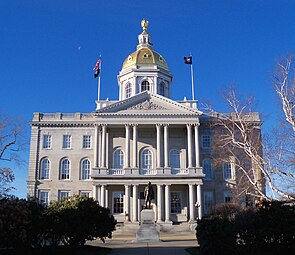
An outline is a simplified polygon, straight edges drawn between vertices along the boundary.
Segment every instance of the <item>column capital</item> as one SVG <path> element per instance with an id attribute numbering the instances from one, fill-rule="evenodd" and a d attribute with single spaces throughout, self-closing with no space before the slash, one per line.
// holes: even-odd
<path id="1" fill-rule="evenodd" d="M 185 125 L 189 128 L 193 126 L 193 123 L 188 123 Z"/>
<path id="2" fill-rule="evenodd" d="M 125 127 L 128 128 L 133 125 L 131 124 L 125 124 Z"/>
<path id="3" fill-rule="evenodd" d="M 199 127 L 200 125 L 199 121 L 198 123 L 196 123 L 192 124 L 196 127 Z"/>
<path id="4" fill-rule="evenodd" d="M 167 123 L 164 123 L 162 125 L 165 127 L 167 127 L 171 124 Z"/>
<path id="5" fill-rule="evenodd" d="M 136 127 L 140 124 L 137 123 L 133 123 L 132 125 L 131 123 L 131 126 Z"/>
<path id="6" fill-rule="evenodd" d="M 156 123 L 156 127 L 160 127 L 164 125 L 161 123 Z"/>
<path id="7" fill-rule="evenodd" d="M 107 127 L 108 124 L 104 123 L 100 124 L 101 127 Z"/>

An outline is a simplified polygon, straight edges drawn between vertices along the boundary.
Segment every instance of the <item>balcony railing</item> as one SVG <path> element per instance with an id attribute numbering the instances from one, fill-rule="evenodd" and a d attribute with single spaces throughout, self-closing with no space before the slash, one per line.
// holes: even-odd
<path id="1" fill-rule="evenodd" d="M 125 175 L 125 170 L 123 169 L 109 169 L 108 172 L 109 175 Z"/>
<path id="2" fill-rule="evenodd" d="M 126 176 L 130 177 L 143 176 L 175 176 L 182 177 L 180 176 L 195 177 L 200 177 L 200 178 L 204 177 L 201 166 L 197 168 L 182 168 L 162 169 L 164 168 L 158 169 L 134 169 L 130 168 L 118 169 L 94 168 L 92 171 L 92 178 L 99 178 L 112 177 L 117 178 Z"/>

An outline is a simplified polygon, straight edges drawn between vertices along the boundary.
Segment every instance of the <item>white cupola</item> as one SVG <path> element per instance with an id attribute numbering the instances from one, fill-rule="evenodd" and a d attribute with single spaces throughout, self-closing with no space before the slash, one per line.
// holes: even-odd
<path id="1" fill-rule="evenodd" d="M 158 94 L 170 98 L 171 92 L 172 75 L 169 71 L 168 66 L 164 58 L 158 53 L 153 50 L 153 46 L 151 42 L 151 36 L 147 33 L 148 21 L 143 19 L 141 23 L 143 31 L 138 37 L 139 44 L 137 46 L 137 50 L 129 55 L 125 60 L 123 64 L 122 69 L 119 73 L 118 77 L 119 93 L 119 100 L 123 100 L 142 92 L 147 90 L 154 94 Z"/>

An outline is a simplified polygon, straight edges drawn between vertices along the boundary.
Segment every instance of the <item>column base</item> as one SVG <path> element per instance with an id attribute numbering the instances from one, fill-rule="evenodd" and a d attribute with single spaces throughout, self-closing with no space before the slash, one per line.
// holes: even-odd
<path id="1" fill-rule="evenodd" d="M 170 221 L 165 221 L 161 223 L 161 225 L 166 226 L 170 226 L 174 223 L 173 222 L 169 220 Z"/>

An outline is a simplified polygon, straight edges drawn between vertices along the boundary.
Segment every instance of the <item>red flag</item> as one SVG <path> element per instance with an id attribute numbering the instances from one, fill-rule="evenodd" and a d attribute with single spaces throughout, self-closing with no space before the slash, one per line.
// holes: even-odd
<path id="1" fill-rule="evenodd" d="M 99 58 L 96 64 L 93 69 L 93 70 L 97 72 L 94 73 L 94 78 L 97 78 L 100 72 L 101 58 Z"/>

